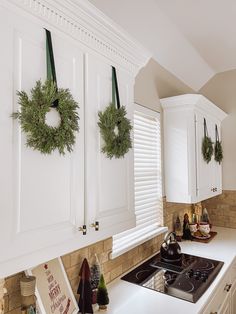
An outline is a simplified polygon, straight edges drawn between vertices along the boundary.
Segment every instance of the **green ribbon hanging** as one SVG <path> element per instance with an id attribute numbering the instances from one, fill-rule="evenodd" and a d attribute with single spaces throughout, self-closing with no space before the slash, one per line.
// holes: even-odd
<path id="1" fill-rule="evenodd" d="M 112 66 L 112 103 L 117 105 L 117 109 L 120 109 L 120 101 L 118 85 L 116 71 L 115 67 Z"/>
<path id="2" fill-rule="evenodd" d="M 53 81 L 56 86 L 56 91 L 57 89 L 57 82 L 55 65 L 54 58 L 53 48 L 52 44 L 51 33 L 49 30 L 45 29 L 46 35 L 46 54 L 47 72 L 47 80 L 53 80 Z M 54 108 L 58 106 L 58 99 L 57 99 L 52 103 L 51 107 L 55 107 Z"/>

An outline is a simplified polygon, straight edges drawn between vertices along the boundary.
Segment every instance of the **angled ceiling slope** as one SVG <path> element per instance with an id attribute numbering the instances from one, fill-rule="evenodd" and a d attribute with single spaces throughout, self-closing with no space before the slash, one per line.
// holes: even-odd
<path id="1" fill-rule="evenodd" d="M 143 45 L 152 52 L 153 58 L 161 65 L 184 82 L 188 86 L 197 91 L 215 74 L 215 72 L 176 26 L 159 7 L 157 0 L 98 0 L 88 0 L 94 5 L 128 32 Z"/>
<path id="2" fill-rule="evenodd" d="M 236 6 L 236 1 L 234 0 L 184 0 L 155 0 L 159 7 L 171 20 L 178 28 L 185 37 L 191 43 L 204 59 L 217 73 L 231 70 L 236 68 L 236 43 L 235 28 Z"/>

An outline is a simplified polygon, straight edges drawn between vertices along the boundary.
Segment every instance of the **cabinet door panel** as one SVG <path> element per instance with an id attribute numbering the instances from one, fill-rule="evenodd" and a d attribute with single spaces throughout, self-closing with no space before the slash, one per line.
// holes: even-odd
<path id="1" fill-rule="evenodd" d="M 231 314 L 232 314 L 236 313 L 236 278 L 232 286 L 231 291 Z M 234 268 L 234 273 L 236 270 L 236 268 Z"/>
<path id="2" fill-rule="evenodd" d="M 2 9 L 1 16 L 6 16 L 10 26 L 6 27 L 4 19 L 0 21 L 1 29 L 7 30 L 7 34 L 12 44 L 6 46 L 9 56 L 6 63 L 8 68 L 12 73 L 9 87 L 4 83 L 7 89 L 7 97 L 6 102 L 9 108 L 1 114 L 3 121 L 2 131 L 7 137 L 7 142 L 4 150 L 3 159 L 8 157 L 9 161 L 2 167 L 3 177 L 9 175 L 7 182 L 7 198 L 4 202 L 6 212 L 0 211 L 1 221 L 9 218 L 11 222 L 8 226 L 13 226 L 9 233 L 9 241 L 5 241 L 5 254 L 1 255 L 0 260 L 17 256 L 59 243 L 73 236 L 78 211 L 83 209 L 83 118 L 80 122 L 80 132 L 77 136 L 75 148 L 73 153 L 60 156 L 58 152 L 54 152 L 50 155 L 45 155 L 26 147 L 26 138 L 20 127 L 19 122 L 9 117 L 12 112 L 20 109 L 16 94 L 16 90 L 24 90 L 29 93 L 36 81 L 40 79 L 44 81 L 46 77 L 45 32 L 42 25 L 35 24 L 24 18 Z M 80 103 L 80 110 L 79 114 L 83 116 L 83 55 L 72 42 L 52 32 L 52 37 L 58 82 L 57 86 L 70 89 L 74 97 Z"/>
<path id="3" fill-rule="evenodd" d="M 87 79 L 86 110 L 86 135 L 85 139 L 86 153 L 86 200 L 87 224 L 89 225 L 96 220 L 100 222 L 100 232 L 107 236 L 124 230 L 129 226 L 134 226 L 133 194 L 133 151 L 131 150 L 124 158 L 116 159 L 108 159 L 101 151 L 104 143 L 100 135 L 98 124 L 98 112 L 103 110 L 111 103 L 112 95 L 111 66 L 102 61 L 89 55 L 87 57 L 86 75 Z M 117 72 L 121 104 L 126 105 L 128 116 L 132 120 L 133 109 L 133 105 L 132 101 L 133 97 L 133 81 L 127 79 L 127 73 L 123 75 L 121 71 Z"/>
<path id="4" fill-rule="evenodd" d="M 213 161 L 213 186 L 214 186 L 216 190 L 215 189 L 214 195 L 218 195 L 222 193 L 222 162 L 220 165 L 219 163 L 215 161 L 215 158 Z M 215 143 L 215 125 L 217 125 L 219 136 L 219 137 L 221 141 L 221 127 L 219 122 L 217 121 L 215 121 L 214 126 L 214 145 Z"/>
<path id="5" fill-rule="evenodd" d="M 217 312 L 219 314 L 233 314 L 231 313 L 230 302 L 230 294 L 228 294 L 222 304 L 220 308 Z"/>
<path id="6" fill-rule="evenodd" d="M 196 115 L 196 147 L 197 157 L 196 155 L 197 163 L 197 197 L 199 201 L 214 196 L 213 187 L 214 187 L 213 183 L 214 173 L 214 154 L 211 160 L 208 164 L 203 158 L 202 151 L 202 143 L 204 136 L 204 117 L 206 120 L 208 135 L 213 142 L 214 138 L 214 134 L 213 132 L 214 128 L 214 124 L 212 120 L 208 116 L 198 112 Z"/>

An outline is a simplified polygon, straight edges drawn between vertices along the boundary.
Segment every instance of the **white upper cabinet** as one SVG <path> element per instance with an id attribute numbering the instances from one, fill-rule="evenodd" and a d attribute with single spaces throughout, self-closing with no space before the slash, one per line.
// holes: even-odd
<path id="1" fill-rule="evenodd" d="M 0 162 L 0 245 L 1 249 L 0 262 L 0 278 L 35 265 L 111 236 L 135 225 L 135 219 L 133 201 L 133 149 L 123 158 L 110 160 L 101 153 L 102 141 L 97 123 L 99 110 L 104 110 L 111 101 L 111 80 L 112 76 L 111 65 L 116 65 L 121 103 L 126 106 L 129 119 L 133 120 L 133 91 L 135 75 L 148 59 L 150 55 L 120 30 L 116 30 L 111 21 L 106 22 L 106 18 L 86 1 L 56 3 L 52 5 L 50 1 L 42 0 L 33 1 L 3 0 L 0 5 L 0 33 L 2 44 L 0 63 L 1 102 L 0 109 L 0 143 L 1 147 Z M 74 98 L 79 104 L 79 131 L 76 136 L 74 151 L 63 156 L 56 151 L 47 156 L 27 147 L 25 135 L 21 130 L 19 121 L 11 119 L 11 114 L 20 109 L 16 92 L 24 89 L 28 94 L 40 78 L 43 83 L 46 78 L 46 39 L 44 27 L 51 31 L 57 78 L 59 88 L 69 88 Z M 84 224 L 88 228 L 85 236 L 79 230 Z M 92 225 L 99 222 L 98 232 Z"/>
<path id="2" fill-rule="evenodd" d="M 86 57 L 86 78 L 85 126 L 85 136 L 86 182 L 85 186 L 86 190 L 85 197 L 86 225 L 91 228 L 91 223 L 99 222 L 99 230 L 96 235 L 102 234 L 107 237 L 131 228 L 135 226 L 135 220 L 133 198 L 134 189 L 133 166 L 133 151 L 132 149 L 122 158 L 117 159 L 113 157 L 112 159 L 107 158 L 101 151 L 104 143 L 100 135 L 98 124 L 98 112 L 105 110 L 112 100 L 112 68 L 110 64 L 105 62 L 101 59 L 89 54 Z M 133 116 L 133 91 L 134 79 L 121 70 L 118 70 L 117 76 L 121 105 L 125 105 L 127 112 L 127 116 L 132 122 Z"/>
<path id="3" fill-rule="evenodd" d="M 27 147 L 25 133 L 21 132 L 20 123 L 9 116 L 14 112 L 20 110 L 16 91 L 24 90 L 28 93 L 35 86 L 35 82 L 40 79 L 44 82 L 46 75 L 45 30 L 37 25 L 9 12 L 0 8 L 1 17 L 0 22 L 1 28 L 4 32 L 3 40 L 4 62 L 7 68 L 5 73 L 1 72 L 2 82 L 1 87 L 4 95 L 4 105 L 0 110 L 1 121 L 0 125 L 3 142 L 2 146 L 0 167 L 1 177 L 1 188 L 3 197 L 1 201 L 0 220 L 4 227 L 1 228 L 0 245 L 1 249 L 0 262 L 27 254 L 71 239 L 74 235 L 79 213 L 83 212 L 84 206 L 83 192 L 84 188 L 83 144 L 84 120 L 80 119 L 80 131 L 77 135 L 73 153 L 60 156 L 58 152 L 54 152 L 50 155 L 44 155 Z M 83 116 L 83 53 L 67 39 L 54 33 L 53 38 L 54 53 L 58 83 L 58 87 L 69 88 L 80 107 L 79 114 Z"/>
<path id="4" fill-rule="evenodd" d="M 224 112 L 202 95 L 194 94 L 188 94 L 161 99 L 161 103 L 163 108 L 164 122 L 164 156 L 165 178 L 165 189 L 167 200 L 171 202 L 188 203 L 195 203 L 222 193 L 222 165 L 214 160 L 214 154 L 209 164 L 204 161 L 202 154 L 202 142 L 204 135 L 204 118 L 206 122 L 208 134 L 215 144 L 215 126 L 217 125 L 220 137 L 220 129 L 221 121 L 227 116 Z"/>

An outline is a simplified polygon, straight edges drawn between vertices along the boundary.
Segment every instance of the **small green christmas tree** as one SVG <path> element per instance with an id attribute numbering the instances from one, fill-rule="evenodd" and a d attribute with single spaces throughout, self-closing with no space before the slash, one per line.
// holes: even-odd
<path id="1" fill-rule="evenodd" d="M 99 306 L 100 309 L 105 309 L 107 308 L 107 304 L 109 304 L 109 300 L 108 293 L 105 283 L 104 277 L 103 274 L 101 274 L 98 287 L 97 296 L 97 302 Z"/>
<path id="2" fill-rule="evenodd" d="M 93 289 L 97 289 L 99 282 L 101 273 L 99 261 L 97 256 L 95 253 L 94 258 L 92 264 L 90 268 L 91 272 L 91 288 Z"/>

